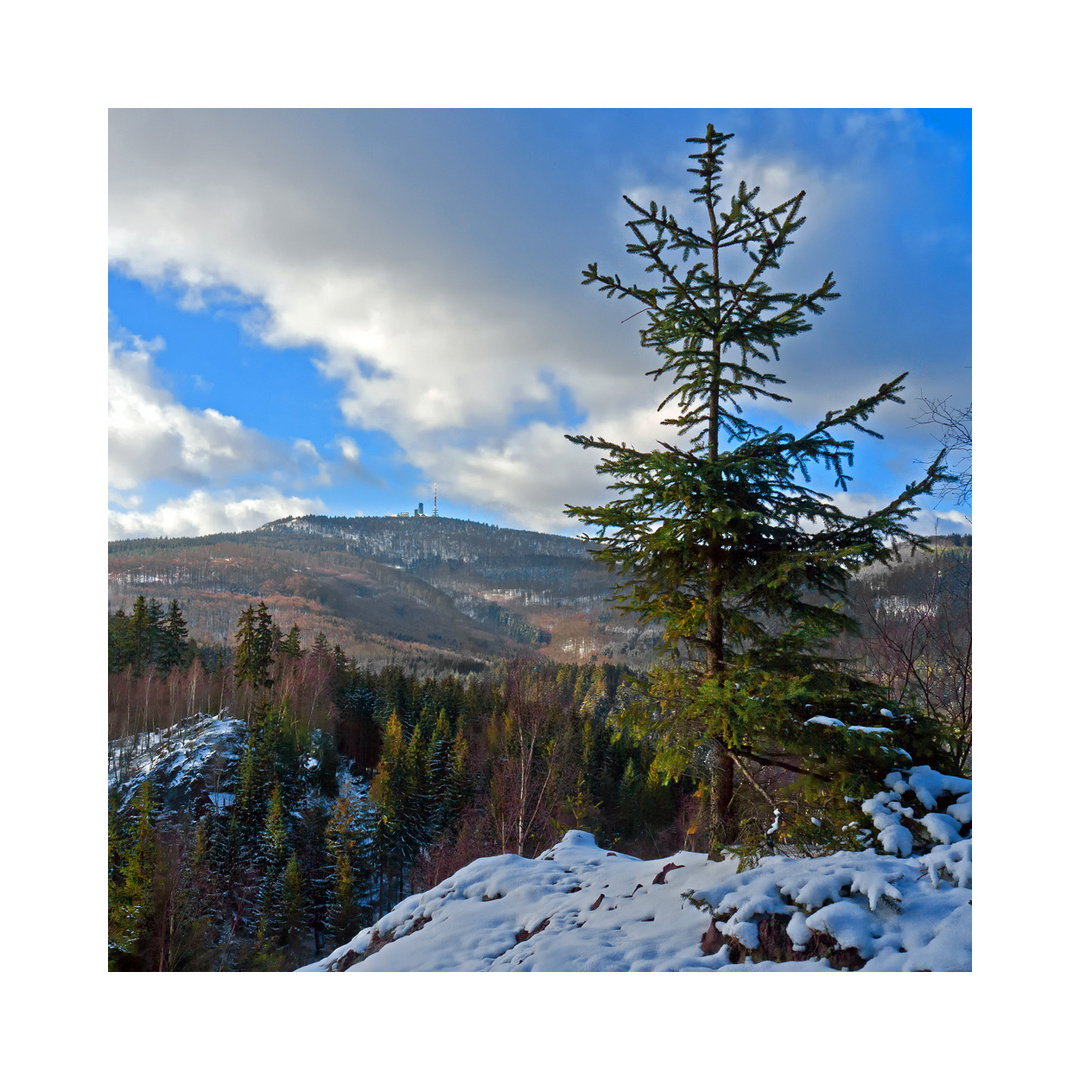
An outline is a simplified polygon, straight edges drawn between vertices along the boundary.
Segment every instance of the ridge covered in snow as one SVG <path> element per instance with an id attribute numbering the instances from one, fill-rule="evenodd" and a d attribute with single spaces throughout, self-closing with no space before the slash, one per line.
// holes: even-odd
<path id="1" fill-rule="evenodd" d="M 866 847 L 807 858 L 771 855 L 743 872 L 736 857 L 711 862 L 705 854 L 682 851 L 668 858 L 646 861 L 598 847 L 590 834 L 576 830 L 534 860 L 508 854 L 476 860 L 429 891 L 405 899 L 379 921 L 305 971 L 584 971 L 761 970 L 970 971 L 972 966 L 971 781 L 920 767 L 890 773 L 883 791 L 861 804 L 874 826 L 860 835 Z"/>

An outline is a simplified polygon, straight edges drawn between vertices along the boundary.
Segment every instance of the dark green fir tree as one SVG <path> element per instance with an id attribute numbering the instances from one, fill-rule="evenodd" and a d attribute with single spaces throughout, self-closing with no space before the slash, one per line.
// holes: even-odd
<path id="1" fill-rule="evenodd" d="M 154 660 L 158 648 L 161 630 L 161 604 L 155 600 L 147 601 L 145 596 L 141 594 L 135 600 L 130 619 L 127 625 L 128 633 L 129 661 L 137 678 Z"/>
<path id="2" fill-rule="evenodd" d="M 273 685 L 272 669 L 274 661 L 274 624 L 264 602 L 260 601 L 256 609 L 250 604 L 239 618 L 235 637 L 236 643 L 236 654 L 234 666 L 238 682 L 247 682 L 256 687 L 269 687 Z"/>
<path id="3" fill-rule="evenodd" d="M 170 602 L 163 628 L 161 654 L 161 666 L 167 671 L 175 666 L 183 666 L 188 655 L 188 629 L 178 600 L 174 599 Z"/>
<path id="4" fill-rule="evenodd" d="M 301 633 L 298 625 L 294 623 L 288 635 L 283 641 L 281 645 L 281 651 L 284 655 L 297 658 L 303 657 L 304 653 L 301 642 Z"/>
<path id="5" fill-rule="evenodd" d="M 918 542 L 908 528 L 916 500 L 942 478 L 941 458 L 890 503 L 861 517 L 847 514 L 812 482 L 811 473 L 831 475 L 845 491 L 854 452 L 853 432 L 879 437 L 865 425 L 879 405 L 899 401 L 905 374 L 801 431 L 762 425 L 745 414 L 744 405 L 758 403 L 773 410 L 790 400 L 779 393 L 784 381 L 772 369 L 782 343 L 811 329 L 810 318 L 838 296 L 831 273 L 810 293 L 779 291 L 769 281 L 800 225 L 803 192 L 767 210 L 744 182 L 726 202 L 721 195 L 722 161 L 729 138 L 709 125 L 703 138 L 690 139 L 696 222 L 678 222 L 666 208 L 626 200 L 631 210 L 629 253 L 643 259 L 654 284 L 640 287 L 588 266 L 583 284 L 595 284 L 609 297 L 629 299 L 646 321 L 640 343 L 660 358 L 650 376 L 666 385 L 659 407 L 674 437 L 647 451 L 595 436 L 567 436 L 573 442 L 605 454 L 596 471 L 610 479 L 611 500 L 602 506 L 567 508 L 595 531 L 596 555 L 620 576 L 614 597 L 621 607 L 660 627 L 671 662 L 652 668 L 635 725 L 658 750 L 653 766 L 667 779 L 698 771 L 708 788 L 712 841 L 727 844 L 737 839 L 736 778 L 754 788 L 750 768 L 777 763 L 825 781 L 885 767 L 895 749 L 892 733 L 850 732 L 848 721 L 858 715 L 859 726 L 886 726 L 849 710 L 881 702 L 881 693 L 851 677 L 827 655 L 830 641 L 855 625 L 840 610 L 850 576 L 867 563 L 892 559 L 895 544 Z M 820 714 L 842 721 L 844 728 L 808 722 Z"/>

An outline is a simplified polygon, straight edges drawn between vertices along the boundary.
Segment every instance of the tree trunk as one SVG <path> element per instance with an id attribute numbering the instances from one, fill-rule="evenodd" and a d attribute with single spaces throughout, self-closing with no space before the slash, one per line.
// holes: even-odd
<path id="1" fill-rule="evenodd" d="M 734 760 L 721 741 L 717 740 L 717 761 L 712 770 L 709 797 L 709 826 L 712 843 L 727 844 L 733 843 L 737 838 L 737 823 L 734 816 Z"/>
<path id="2" fill-rule="evenodd" d="M 729 844 L 736 840 L 737 826 L 733 815 L 734 761 L 722 740 L 716 738 L 716 757 L 710 782 L 708 823 L 711 844 Z M 724 584 L 723 577 L 724 552 L 719 537 L 712 535 L 708 552 L 710 609 L 707 615 L 707 634 L 708 644 L 707 675 L 723 680 L 724 676 L 724 629 L 721 605 Z M 719 456 L 719 432 L 720 366 L 723 344 L 719 335 L 713 337 L 711 346 L 712 358 L 708 429 L 708 461 L 714 466 Z M 706 204 L 710 218 L 712 269 L 715 282 L 720 279 L 718 226 L 713 200 L 707 200 Z M 717 327 L 721 321 L 722 300 L 718 292 L 713 295 L 713 306 Z"/>

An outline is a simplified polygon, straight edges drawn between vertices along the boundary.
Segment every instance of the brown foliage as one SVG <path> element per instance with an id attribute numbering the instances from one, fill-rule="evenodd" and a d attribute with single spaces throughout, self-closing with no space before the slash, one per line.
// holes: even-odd
<path id="1" fill-rule="evenodd" d="M 411 870 L 411 888 L 417 892 L 426 891 L 477 859 L 502 853 L 492 830 L 490 815 L 483 805 L 473 805 L 463 812 L 455 825 L 442 834 L 436 842 L 420 853 Z"/>

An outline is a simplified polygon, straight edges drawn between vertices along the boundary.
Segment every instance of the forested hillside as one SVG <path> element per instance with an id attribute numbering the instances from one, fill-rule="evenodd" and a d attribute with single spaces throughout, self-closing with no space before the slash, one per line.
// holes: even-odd
<path id="1" fill-rule="evenodd" d="M 648 663 L 656 634 L 613 612 L 608 599 L 610 576 L 591 559 L 586 545 L 579 540 L 443 518 L 409 517 L 331 519 L 310 517 L 276 521 L 252 532 L 191 538 L 111 542 L 109 554 L 109 608 L 128 607 L 140 593 L 166 604 L 174 597 L 182 602 L 191 632 L 202 644 L 230 646 L 232 630 L 241 611 L 254 599 L 263 599 L 278 623 L 298 626 L 305 647 L 321 632 L 363 661 L 401 663 L 417 671 L 470 670 L 494 657 L 534 652 L 554 660 Z"/>
<path id="2" fill-rule="evenodd" d="M 382 917 L 405 896 L 430 888 L 476 858 L 512 852 L 531 859 L 571 829 L 586 829 L 602 845 L 648 860 L 677 850 L 708 852 L 706 790 L 692 779 L 664 785 L 657 774 L 654 745 L 631 737 L 625 720 L 641 700 L 632 667 L 607 663 L 553 663 L 536 654 L 465 667 L 448 653 L 442 670 L 386 662 L 369 663 L 320 630 L 308 644 L 296 623 L 279 622 L 267 604 L 242 593 L 248 599 L 225 641 L 206 643 L 190 631 L 184 604 L 137 595 L 129 607 L 109 616 L 110 964 L 119 969 L 289 969 L 310 962 Z M 970 544 L 941 544 L 858 576 L 851 586 L 852 611 L 861 612 L 866 633 L 835 645 L 887 687 L 889 700 L 938 718 L 938 734 L 920 749 L 957 773 L 970 769 L 970 662 L 970 570 Z M 798 774 L 772 764 L 754 770 L 738 798 L 747 854 L 758 849 L 782 808 L 781 836 L 793 851 L 842 840 L 849 815 L 842 792 L 785 791 Z M 272 564 L 274 548 L 216 539 L 186 547 L 162 556 L 156 586 L 194 580 L 220 588 Z M 184 563 L 184 555 L 201 548 L 225 563 Z M 156 542 L 122 556 L 148 564 Z M 424 609 L 432 626 L 440 615 L 434 604 Z M 353 552 L 329 552 L 334 558 L 359 559 Z"/>
<path id="3" fill-rule="evenodd" d="M 292 655 L 262 610 L 251 611 L 233 663 L 207 673 L 198 659 L 156 675 L 144 671 L 141 699 L 115 718 L 116 732 L 110 743 L 110 966 L 119 970 L 294 969 L 379 917 L 409 892 L 428 887 L 472 859 L 509 850 L 532 856 L 568 828 L 587 827 L 636 850 L 652 851 L 681 841 L 690 825 L 692 790 L 684 785 L 661 787 L 651 780 L 649 748 L 622 739 L 607 717 L 632 692 L 625 668 L 500 661 L 482 674 L 418 678 L 397 667 L 360 667 L 337 647 Z M 190 711 L 190 693 L 209 696 L 214 713 Z M 166 727 L 161 723 L 175 698 L 184 717 Z"/>

